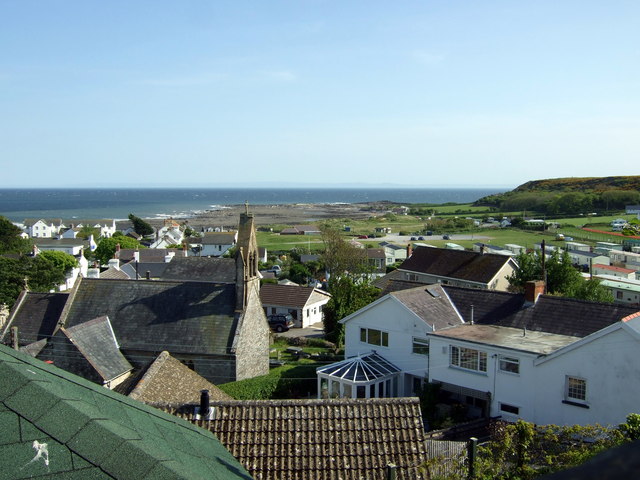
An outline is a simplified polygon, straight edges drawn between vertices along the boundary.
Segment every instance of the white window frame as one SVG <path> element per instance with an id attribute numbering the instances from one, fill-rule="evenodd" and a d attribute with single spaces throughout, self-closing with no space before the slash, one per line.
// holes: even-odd
<path id="1" fill-rule="evenodd" d="M 585 404 L 587 403 L 587 380 L 581 377 L 566 375 L 565 380 L 565 400 L 569 402 Z M 580 392 L 583 393 L 577 396 L 575 395 Z"/>
<path id="2" fill-rule="evenodd" d="M 505 355 L 500 355 L 498 363 L 499 367 L 499 371 L 510 374 L 515 375 L 520 375 L 520 362 L 519 358 Z"/>
<path id="3" fill-rule="evenodd" d="M 450 345 L 450 352 L 449 356 L 450 366 L 468 371 L 486 374 L 487 372 L 487 353 L 483 351 L 466 347 Z"/>
<path id="4" fill-rule="evenodd" d="M 413 337 L 412 342 L 412 353 L 417 355 L 428 356 L 429 352 L 430 345 L 429 344 L 429 340 L 424 338 Z M 426 349 L 426 351 L 415 351 L 418 350 L 423 350 Z"/>

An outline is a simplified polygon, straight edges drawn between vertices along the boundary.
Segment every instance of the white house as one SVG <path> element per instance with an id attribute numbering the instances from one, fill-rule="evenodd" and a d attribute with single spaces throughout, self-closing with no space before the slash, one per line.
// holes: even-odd
<path id="1" fill-rule="evenodd" d="M 26 233 L 32 238 L 56 238 L 62 229 L 66 228 L 61 219 L 46 219 L 42 218 L 40 219 L 25 219 L 22 223 L 26 229 Z"/>
<path id="2" fill-rule="evenodd" d="M 640 363 L 636 361 L 640 343 L 640 313 L 637 307 L 596 303 L 541 294 L 545 285 L 541 282 L 530 282 L 524 294 L 445 286 L 419 287 L 391 293 L 344 319 L 346 360 L 317 369 L 319 389 L 330 396 L 410 395 L 425 380 L 441 386 L 441 390 L 452 401 L 466 405 L 469 416 L 500 416 L 509 420 L 522 419 L 540 424 L 614 424 L 622 422 L 629 413 L 640 411 Z M 357 380 L 350 372 L 378 366 L 369 379 L 364 373 Z"/>
<path id="3" fill-rule="evenodd" d="M 624 421 L 626 415 L 640 410 L 637 399 L 640 394 L 640 364 L 636 361 L 640 341 L 640 313 L 634 308 L 539 295 L 541 281 L 534 288 L 528 292 L 525 303 L 516 309 L 507 308 L 508 298 L 480 298 L 476 295 L 449 291 L 457 305 L 467 296 L 467 301 L 474 301 L 477 314 L 475 322 L 429 334 L 430 349 L 429 380 L 469 407 L 471 413 L 487 416 L 500 416 L 509 420 L 522 419 L 539 424 L 616 424 Z"/>
<path id="4" fill-rule="evenodd" d="M 237 232 L 205 232 L 202 237 L 192 237 L 187 240 L 191 248 L 191 254 L 195 256 L 205 256 L 218 257 L 222 256 L 237 243 Z"/>
<path id="5" fill-rule="evenodd" d="M 463 320 L 448 300 L 441 285 L 424 285 L 414 288 L 390 293 L 341 320 L 345 330 L 345 357 L 356 365 L 373 352 L 378 354 L 382 359 L 398 369 L 393 376 L 392 389 L 385 391 L 386 396 L 411 396 L 427 381 L 429 364 L 428 360 L 429 348 L 427 336 L 430 332 L 461 324 Z M 326 382 L 329 396 L 336 395 L 336 388 L 341 388 L 340 396 L 344 395 L 345 385 L 351 384 L 335 377 L 333 367 L 318 369 L 318 376 Z M 357 386 L 370 386 L 367 379 L 363 382 L 346 388 L 355 399 L 358 394 Z M 371 397 L 371 393 L 367 387 L 365 397 Z"/>
<path id="6" fill-rule="evenodd" d="M 98 230 L 98 237 L 107 238 L 111 237 L 116 231 L 116 223 L 115 219 L 84 219 L 82 220 L 73 220 L 66 222 L 69 228 L 77 230 L 87 226 Z"/>
<path id="7" fill-rule="evenodd" d="M 592 264 L 592 275 L 601 275 L 603 274 L 618 277 L 624 279 L 635 279 L 635 270 L 626 268 L 600 264 Z"/>
<path id="8" fill-rule="evenodd" d="M 263 284 L 260 290 L 260 297 L 264 311 L 267 315 L 283 313 L 290 313 L 294 319 L 294 326 L 303 328 L 323 321 L 323 312 L 324 306 L 328 303 L 331 298 L 330 294 L 322 290 L 312 287 L 307 287 L 295 285 L 275 284 Z"/>

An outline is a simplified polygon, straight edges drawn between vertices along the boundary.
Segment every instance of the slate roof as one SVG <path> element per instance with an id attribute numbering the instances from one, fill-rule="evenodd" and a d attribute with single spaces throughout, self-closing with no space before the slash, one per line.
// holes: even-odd
<path id="1" fill-rule="evenodd" d="M 147 270 L 150 274 L 150 278 L 160 278 L 170 264 L 165 262 L 138 262 L 137 268 L 138 278 L 145 279 Z M 134 261 L 129 262 L 121 265 L 121 269 L 129 279 L 136 279 L 136 265 Z M 175 257 L 172 261 L 171 262 L 175 261 Z M 103 278 L 102 273 L 100 278 Z"/>
<path id="2" fill-rule="evenodd" d="M 325 296 L 328 301 L 330 297 L 328 293 L 318 290 L 313 287 L 307 287 L 295 285 L 269 284 L 263 284 L 260 290 L 260 298 L 263 305 L 279 305 L 294 308 L 304 308 L 311 299 L 320 295 Z M 320 299 L 318 297 L 316 301 Z"/>
<path id="3" fill-rule="evenodd" d="M 202 237 L 194 238 L 189 238 L 190 243 L 208 245 L 230 245 L 235 243 L 236 241 L 237 232 L 206 232 Z"/>
<path id="4" fill-rule="evenodd" d="M 424 478 L 417 468 L 426 458 L 423 423 L 418 398 L 401 398 L 243 401 L 213 402 L 215 420 L 194 422 L 210 429 L 251 474 L 257 480 L 281 480 L 285 479 L 308 480 L 341 480 L 386 479 L 386 466 L 390 463 L 397 465 L 397 480 L 418 480 Z M 191 412 L 173 409 L 174 414 L 191 419 Z"/>
<path id="5" fill-rule="evenodd" d="M 1 477 L 14 479 L 31 478 L 64 479 L 68 480 L 101 479 L 247 479 L 251 478 L 243 468 L 211 433 L 182 420 L 102 387 L 4 346 L 0 345 L 0 457 L 2 461 Z"/>
<path id="6" fill-rule="evenodd" d="M 369 259 L 386 259 L 386 255 L 385 250 L 384 248 L 367 248 L 365 251 Z"/>
<path id="7" fill-rule="evenodd" d="M 10 327 L 18 326 L 19 345 L 27 345 L 42 339 L 51 338 L 69 295 L 68 293 L 40 293 L 23 291 L 18 298 L 8 319 L 7 324 L 0 337 L 0 341 L 8 343 Z"/>
<path id="8" fill-rule="evenodd" d="M 165 262 L 165 258 L 169 253 L 174 253 L 174 258 L 178 256 L 184 256 L 184 251 L 181 249 L 160 249 L 142 248 L 138 250 L 132 249 L 120 249 L 119 254 L 116 252 L 118 258 L 123 264 L 134 260 L 134 254 L 137 250 L 139 253 L 139 263 L 147 262 L 151 263 L 156 262 Z"/>
<path id="9" fill-rule="evenodd" d="M 396 269 L 383 276 L 373 281 L 373 285 L 381 290 L 380 297 L 392 292 L 410 288 L 414 288 L 417 286 L 423 285 L 425 283 L 405 280 L 405 273 Z"/>
<path id="10" fill-rule="evenodd" d="M 100 278 L 105 279 L 118 279 L 127 280 L 131 278 L 126 272 L 120 269 L 109 267 L 107 270 L 100 272 Z M 134 271 L 134 279 L 135 277 L 135 269 Z"/>
<path id="11" fill-rule="evenodd" d="M 235 285 L 198 282 L 145 281 L 89 279 L 81 278 L 77 284 L 61 319 L 68 328 L 99 316 L 108 316 L 122 350 L 157 351 L 168 350 L 173 353 L 228 354 L 236 331 L 235 306 Z"/>
<path id="12" fill-rule="evenodd" d="M 444 329 L 461 324 L 462 320 L 451 304 L 444 291 L 442 286 L 437 285 L 422 286 L 390 293 L 391 296 L 395 298 L 436 330 Z"/>
<path id="13" fill-rule="evenodd" d="M 473 305 L 473 320 L 475 324 L 486 324 L 523 329 L 526 325 L 527 330 L 582 338 L 598 331 L 638 311 L 637 307 L 613 304 L 607 304 L 547 295 L 540 295 L 536 303 L 532 305 L 525 304 L 524 295 L 520 294 L 445 286 L 444 290 L 466 322 L 471 322 L 471 305 Z"/>
<path id="14" fill-rule="evenodd" d="M 132 398 L 151 405 L 173 405 L 199 402 L 201 390 L 209 390 L 210 398 L 214 400 L 232 400 L 232 398 L 217 387 L 170 355 L 168 351 L 163 351 L 148 367 L 131 377 L 131 381 L 127 381 L 115 388 L 115 390 Z"/>
<path id="15" fill-rule="evenodd" d="M 88 246 L 90 241 L 80 238 L 61 238 L 61 239 L 42 237 L 36 237 L 31 239 L 36 246 L 41 247 L 49 247 L 66 248 L 82 246 Z"/>
<path id="16" fill-rule="evenodd" d="M 469 251 L 422 247 L 414 248 L 412 255 L 399 266 L 397 270 L 409 271 L 488 284 L 510 260 L 510 257 L 487 253 L 483 254 Z"/>
<path id="17" fill-rule="evenodd" d="M 236 280 L 236 264 L 234 259 L 230 258 L 198 257 L 175 257 L 159 277 L 164 280 L 198 281 L 227 283 L 234 283 Z"/>
<path id="18" fill-rule="evenodd" d="M 106 382 L 134 369 L 120 351 L 108 318 L 104 316 L 61 330 Z"/>
<path id="19" fill-rule="evenodd" d="M 21 223 L 24 225 L 28 227 L 32 226 L 36 223 L 41 220 L 48 225 L 54 225 L 58 226 L 62 225 L 62 219 L 60 218 L 27 218 Z"/>

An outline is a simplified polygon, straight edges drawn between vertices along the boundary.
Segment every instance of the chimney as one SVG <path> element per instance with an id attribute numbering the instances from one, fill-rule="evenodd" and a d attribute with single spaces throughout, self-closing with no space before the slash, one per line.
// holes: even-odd
<path id="1" fill-rule="evenodd" d="M 412 254 L 413 248 L 411 243 L 410 242 L 407 246 L 407 258 L 409 258 Z"/>
<path id="2" fill-rule="evenodd" d="M 117 258 L 113 258 L 115 259 L 110 259 L 108 263 L 109 268 L 113 268 L 117 270 L 120 270 L 119 261 Z"/>
<path id="3" fill-rule="evenodd" d="M 119 259 L 120 255 L 120 245 L 118 242 L 116 245 L 116 251 L 114 257 L 115 258 Z"/>
<path id="4" fill-rule="evenodd" d="M 87 278 L 100 278 L 100 269 L 95 267 L 93 268 L 91 268 L 87 269 Z"/>
<path id="5" fill-rule="evenodd" d="M 535 281 L 530 281 L 526 282 L 525 287 L 525 302 L 531 304 L 535 304 L 539 296 L 544 293 L 545 285 L 544 281 L 537 280 Z"/>
<path id="6" fill-rule="evenodd" d="M 186 257 L 188 256 L 188 247 L 186 241 L 183 244 L 183 256 Z"/>
<path id="7" fill-rule="evenodd" d="M 146 280 L 150 280 L 151 274 L 151 273 L 148 269 L 146 272 Z"/>

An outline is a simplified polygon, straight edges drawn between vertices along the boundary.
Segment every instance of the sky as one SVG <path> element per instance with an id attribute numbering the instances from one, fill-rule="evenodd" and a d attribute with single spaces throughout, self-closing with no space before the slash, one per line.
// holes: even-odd
<path id="1" fill-rule="evenodd" d="M 282 186 L 381 185 L 440 187 L 514 187 L 533 179 L 640 174 L 640 1 L 540 0 L 313 1 L 79 0 L 0 0 L 0 187 Z"/>

